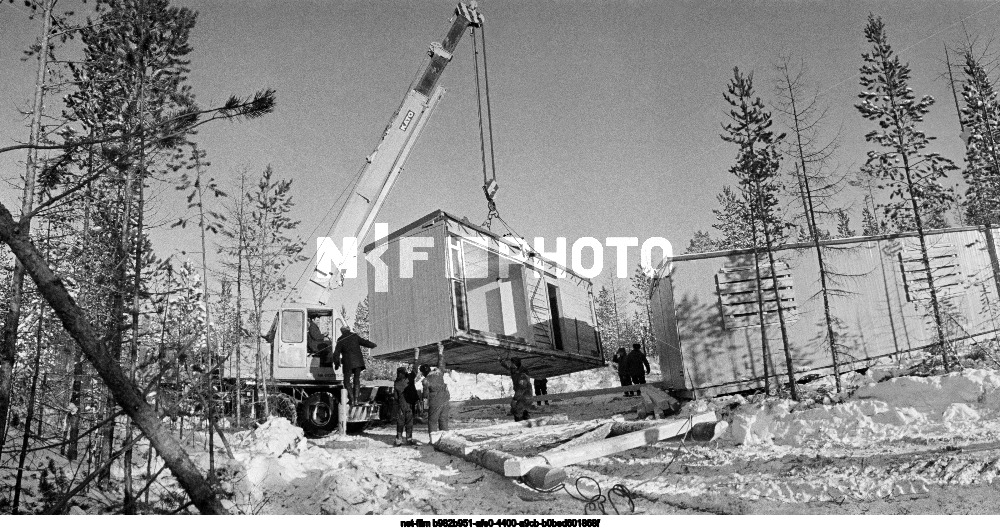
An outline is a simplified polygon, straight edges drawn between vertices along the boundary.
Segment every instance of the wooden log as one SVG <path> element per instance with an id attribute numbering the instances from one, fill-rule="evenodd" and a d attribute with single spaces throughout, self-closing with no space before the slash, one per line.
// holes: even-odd
<path id="1" fill-rule="evenodd" d="M 558 451 L 564 451 L 582 445 L 606 439 L 611 432 L 612 422 L 608 421 L 601 424 L 597 427 L 557 447 L 549 450 L 553 452 Z"/>
<path id="2" fill-rule="evenodd" d="M 496 437 L 479 442 L 480 444 L 510 452 L 520 451 L 522 452 L 526 450 L 530 453 L 537 453 L 540 447 L 549 446 L 570 440 L 594 429 L 603 423 L 611 423 L 606 420 L 591 420 L 589 421 L 547 426 L 529 429 L 523 431 L 512 436 Z"/>
<path id="3" fill-rule="evenodd" d="M 504 475 L 509 476 L 523 476 L 536 467 L 543 466 L 562 467 L 651 444 L 686 433 L 693 424 L 716 421 L 715 412 L 706 412 L 696 416 L 665 423 L 656 427 L 578 446 L 564 451 L 547 451 L 534 457 L 509 459 L 504 462 Z"/>
<path id="4" fill-rule="evenodd" d="M 682 437 L 686 441 L 709 442 L 718 439 L 725 431 L 728 426 L 727 421 L 720 421 L 716 422 L 697 423 Z"/>
<path id="5" fill-rule="evenodd" d="M 585 422 L 569 423 L 567 419 L 567 423 L 559 423 L 534 427 L 512 432 L 478 431 L 470 433 L 466 431 L 450 431 L 466 440 L 467 445 L 465 449 L 466 454 L 478 447 L 488 447 L 508 451 L 528 448 L 535 449 L 540 446 L 549 445 L 570 439 L 594 428 L 603 422 L 611 423 L 606 420 L 593 420 Z"/>
<path id="6" fill-rule="evenodd" d="M 621 394 L 627 391 L 642 391 L 647 388 L 661 385 L 659 383 L 649 383 L 642 385 L 634 385 L 618 387 L 598 389 L 534 396 L 530 398 L 531 402 L 552 401 L 557 401 L 612 394 Z M 451 403 L 453 407 L 467 407 L 501 405 L 506 405 L 510 403 L 511 397 L 506 398 L 484 399 L 478 399 L 462 401 L 455 401 Z"/>
<path id="7" fill-rule="evenodd" d="M 505 452 L 493 449 L 480 447 L 470 448 L 468 441 L 452 433 L 444 433 L 435 444 L 435 448 L 447 454 L 456 456 L 499 474 L 504 475 L 505 462 L 516 457 Z M 554 488 L 568 477 L 564 469 L 545 466 L 539 466 L 534 468 L 524 477 L 524 481 L 532 487 L 545 490 Z"/>
<path id="8" fill-rule="evenodd" d="M 507 460 L 517 458 L 512 455 L 498 450 L 478 447 L 468 450 L 468 442 L 461 437 L 449 432 L 440 433 L 439 439 L 434 443 L 435 449 L 451 455 L 456 456 L 502 475 L 504 470 L 504 464 Z"/>
<path id="9" fill-rule="evenodd" d="M 611 436 L 618 436 L 634 432 L 645 430 L 663 425 L 674 421 L 678 418 L 671 418 L 663 420 L 629 421 L 616 421 L 611 424 Z"/>
<path id="10" fill-rule="evenodd" d="M 650 405 L 651 403 L 653 413 L 656 417 L 660 417 L 661 413 L 669 413 L 680 409 L 680 403 L 665 392 L 655 387 L 646 387 L 643 391 L 644 400 L 648 398 Z"/>
<path id="11" fill-rule="evenodd" d="M 521 431 L 521 430 L 544 426 L 569 423 L 570 421 L 567 415 L 561 414 L 514 422 L 507 422 L 484 426 L 451 431 L 461 436 L 476 435 L 481 433 L 498 434 Z"/>
<path id="12" fill-rule="evenodd" d="M 682 436 L 679 435 L 663 441 L 669 442 L 690 441 L 712 441 L 718 438 L 728 427 L 728 423 L 724 421 L 714 422 L 699 423 L 695 425 Z M 611 432 L 611 436 L 618 436 L 629 433 L 645 430 L 671 422 L 673 420 L 655 420 L 651 421 L 617 421 L 610 424 Z"/>
<path id="13" fill-rule="evenodd" d="M 537 489 L 546 490 L 552 489 L 567 479 L 568 475 L 564 469 L 545 466 L 541 466 L 531 469 L 522 479 L 529 485 Z"/>

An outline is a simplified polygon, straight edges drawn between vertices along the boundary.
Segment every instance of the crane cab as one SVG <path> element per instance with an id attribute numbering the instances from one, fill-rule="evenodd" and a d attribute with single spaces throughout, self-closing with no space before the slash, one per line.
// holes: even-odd
<path id="1" fill-rule="evenodd" d="M 271 355 L 271 375 L 275 380 L 301 382 L 336 382 L 338 378 L 333 366 L 321 366 L 321 358 L 318 351 L 309 351 L 308 336 L 310 318 L 316 318 L 319 329 L 334 343 L 338 335 L 337 330 L 346 323 L 339 315 L 335 315 L 332 309 L 302 305 L 285 305 L 277 312 L 269 332 L 263 337 L 269 344 Z"/>

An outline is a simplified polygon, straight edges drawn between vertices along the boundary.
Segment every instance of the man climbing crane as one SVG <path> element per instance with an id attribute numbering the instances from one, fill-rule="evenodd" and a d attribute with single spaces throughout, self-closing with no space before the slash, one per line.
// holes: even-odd
<path id="1" fill-rule="evenodd" d="M 376 348 L 376 344 L 352 332 L 349 326 L 340 327 L 341 334 L 334 350 L 334 362 L 336 366 L 343 364 L 343 383 L 348 392 L 350 406 L 356 405 L 357 396 L 360 390 L 360 380 L 361 372 L 366 368 L 361 347 Z"/>

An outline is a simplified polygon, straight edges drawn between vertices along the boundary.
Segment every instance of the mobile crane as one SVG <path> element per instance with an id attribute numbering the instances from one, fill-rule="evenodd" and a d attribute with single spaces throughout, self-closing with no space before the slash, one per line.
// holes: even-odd
<path id="1" fill-rule="evenodd" d="M 314 276 L 295 303 L 282 304 L 266 337 L 270 353 L 270 375 L 274 383 L 268 391 L 286 416 L 293 416 L 305 430 L 315 433 L 333 430 L 338 426 L 337 409 L 343 384 L 332 366 L 321 366 L 320 358 L 307 352 L 308 321 L 313 317 L 322 317 L 328 336 L 335 339 L 343 322 L 333 309 L 340 305 L 331 302 L 337 286 L 343 285 L 346 270 L 357 256 L 357 248 L 370 230 L 412 147 L 444 92 L 438 82 L 463 34 L 470 27 L 481 27 L 483 19 L 475 4 L 460 3 L 455 10 L 451 25 L 443 41 L 431 44 L 427 66 L 409 88 L 400 106 L 392 116 L 377 147 L 367 158 L 364 168 L 336 218 L 328 239 L 338 245 L 353 238 L 357 245 L 343 249 L 343 254 L 335 256 L 322 247 L 317 249 L 317 268 Z M 380 406 L 388 396 L 389 387 L 368 387 L 361 390 L 348 414 L 347 426 L 356 430 L 378 415 Z"/>

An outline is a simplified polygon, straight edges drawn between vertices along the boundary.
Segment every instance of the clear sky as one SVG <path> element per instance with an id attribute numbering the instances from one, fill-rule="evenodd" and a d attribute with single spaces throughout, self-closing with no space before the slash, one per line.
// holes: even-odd
<path id="1" fill-rule="evenodd" d="M 916 95 L 931 94 L 937 99 L 924 128 L 941 139 L 931 145 L 961 164 L 962 153 L 955 110 L 944 74 L 944 44 L 961 45 L 965 31 L 988 37 L 1000 20 L 998 2 L 718 1 L 482 1 L 478 4 L 485 15 L 501 214 L 518 232 L 529 237 L 666 237 L 682 252 L 694 231 L 711 227 L 717 192 L 734 178 L 727 173 L 736 152 L 718 138 L 726 110 L 722 94 L 735 66 L 753 73 L 764 101 L 772 99 L 775 62 L 783 55 L 807 62 L 810 81 L 830 106 L 830 128 L 841 129 L 842 144 L 837 161 L 845 168 L 857 168 L 865 157 L 864 133 L 871 128 L 855 111 L 861 54 L 869 49 L 861 33 L 869 11 L 884 17 L 892 45 L 911 66 Z M 280 178 L 293 178 L 299 218 L 312 256 L 316 237 L 329 229 L 331 203 L 367 157 L 421 66 L 429 43 L 443 39 L 455 1 L 176 0 L 200 12 L 193 34 L 190 82 L 203 106 L 221 103 L 230 93 L 245 94 L 267 87 L 277 90 L 278 106 L 274 115 L 249 123 L 211 125 L 198 135 L 201 147 L 207 149 L 215 178 L 225 183 L 244 166 L 257 175 L 269 163 Z M 379 218 L 395 229 L 438 208 L 479 222 L 485 218 L 471 42 L 466 35 L 440 82 L 448 91 L 414 149 Z M 17 60 L 38 29 L 38 21 L 28 21 L 22 8 L 4 3 L 0 10 L 0 142 L 26 139 L 27 130 L 16 109 L 28 108 L 35 65 Z M 153 235 L 159 254 L 197 250 L 191 235 L 159 229 Z M 9 178 L 25 156 L 4 154 L 0 164 Z M 19 192 L 3 188 L 0 198 L 12 210 Z M 166 220 L 177 213 L 167 198 L 156 214 Z M 854 204 L 852 223 L 860 227 L 860 205 Z M 607 251 L 605 272 L 613 270 L 613 256 Z M 845 193 L 844 207 L 855 200 Z"/>

